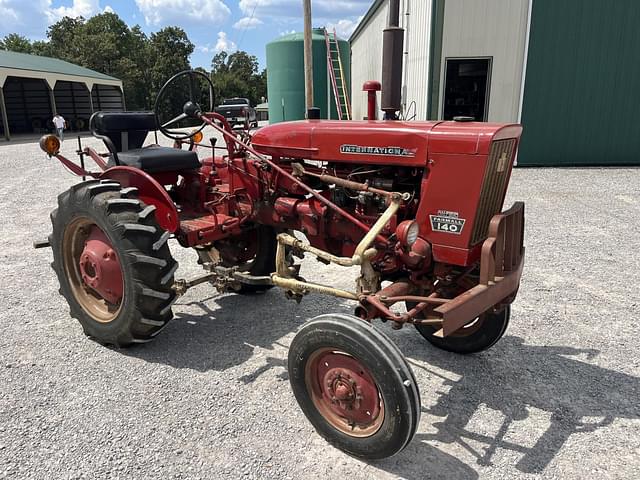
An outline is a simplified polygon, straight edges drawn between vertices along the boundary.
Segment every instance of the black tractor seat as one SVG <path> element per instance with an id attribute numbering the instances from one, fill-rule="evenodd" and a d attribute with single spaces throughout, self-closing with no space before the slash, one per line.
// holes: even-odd
<path id="1" fill-rule="evenodd" d="M 142 146 L 150 130 L 156 130 L 156 120 L 153 112 L 97 112 L 90 118 L 90 130 L 95 137 L 103 140 L 110 153 L 108 165 L 113 166 L 123 165 L 138 168 L 149 173 L 171 172 L 197 169 L 201 167 L 196 152 L 154 145 L 142 148 Z"/>
<path id="2" fill-rule="evenodd" d="M 191 151 L 153 145 L 143 148 L 130 150 L 118 153 L 117 157 L 120 165 L 135 167 L 150 173 L 198 169 L 201 165 L 195 152 Z M 113 160 L 113 154 L 110 158 L 111 163 Z"/>

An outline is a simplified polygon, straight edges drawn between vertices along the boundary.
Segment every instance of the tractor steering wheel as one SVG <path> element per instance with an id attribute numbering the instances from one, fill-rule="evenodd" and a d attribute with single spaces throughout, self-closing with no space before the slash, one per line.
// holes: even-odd
<path id="1" fill-rule="evenodd" d="M 192 70 L 187 70 L 179 73 L 170 78 L 163 86 L 158 94 L 154 107 L 154 112 L 157 125 L 162 134 L 171 139 L 180 141 L 185 140 L 204 129 L 207 123 L 203 122 L 197 129 L 186 132 L 180 127 L 174 126 L 174 130 L 169 127 L 189 118 L 199 119 L 199 117 L 203 112 L 202 108 L 198 102 L 199 99 L 197 93 L 200 93 L 197 80 L 201 77 L 205 80 L 209 90 L 209 99 L 208 112 L 213 111 L 215 95 L 213 85 L 209 76 L 201 72 Z M 171 86 L 183 77 L 188 77 L 188 99 L 183 107 L 183 112 L 167 121 L 161 119 L 162 108 Z"/>

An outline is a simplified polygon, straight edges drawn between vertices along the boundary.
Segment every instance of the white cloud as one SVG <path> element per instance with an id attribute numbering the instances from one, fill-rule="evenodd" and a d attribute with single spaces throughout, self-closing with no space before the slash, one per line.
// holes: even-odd
<path id="1" fill-rule="evenodd" d="M 48 19 L 45 13 L 50 6 L 50 0 L 36 0 L 31 2 L 27 2 L 23 0 L 0 0 L 0 35 L 3 36 L 12 33 L 18 33 L 29 37 L 33 36 L 44 37 Z"/>
<path id="2" fill-rule="evenodd" d="M 233 27 L 237 29 L 247 29 L 247 30 L 256 28 L 258 26 L 263 24 L 263 22 L 257 18 L 253 17 L 244 17 L 236 22 Z"/>
<path id="3" fill-rule="evenodd" d="M 208 24 L 220 24 L 227 20 L 231 12 L 228 6 L 221 0 L 135 0 L 138 7 L 145 19 L 145 21 L 148 25 L 159 26 L 181 24 L 189 23 Z"/>
<path id="4" fill-rule="evenodd" d="M 331 32 L 335 29 L 338 37 L 344 39 L 348 39 L 355 30 L 362 18 L 361 16 L 356 20 L 344 19 L 340 20 L 336 23 L 328 23 L 326 27 L 329 32 Z"/>
<path id="5" fill-rule="evenodd" d="M 218 34 L 218 38 L 214 50 L 216 52 L 226 51 L 227 52 L 231 52 L 236 50 L 237 46 L 234 42 L 227 38 L 227 33 L 221 30 Z"/>
<path id="6" fill-rule="evenodd" d="M 49 8 L 49 14 L 54 20 L 60 19 L 66 16 L 74 18 L 81 16 L 85 18 L 88 18 L 96 14 L 101 12 L 99 4 L 99 0 L 73 0 L 72 6 L 68 7 Z"/>
<path id="7" fill-rule="evenodd" d="M 108 5 L 103 9 L 103 13 L 116 13 L 113 8 L 109 5 Z M 135 16 L 134 17 L 135 19 Z"/>
<path id="8" fill-rule="evenodd" d="M 17 5 L 12 5 L 13 2 L 1 0 L 0 3 L 0 26 L 4 33 L 5 26 L 14 25 L 19 22 L 20 22 L 21 16 L 17 8 L 16 9 Z"/>
<path id="9" fill-rule="evenodd" d="M 75 0 L 68 6 L 52 7 L 52 0 L 0 0 L 0 37 L 12 33 L 18 33 L 30 38 L 41 39 L 45 37 L 47 26 L 66 16 L 76 17 L 81 16 L 88 18 L 103 11 L 100 7 L 100 0 Z"/>

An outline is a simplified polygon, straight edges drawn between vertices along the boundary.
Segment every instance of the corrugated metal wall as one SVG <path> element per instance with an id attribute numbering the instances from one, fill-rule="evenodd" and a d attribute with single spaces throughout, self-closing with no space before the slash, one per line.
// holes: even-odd
<path id="1" fill-rule="evenodd" d="M 415 111 L 415 120 L 427 120 L 427 114 L 429 71 L 430 38 L 431 22 L 431 11 L 433 3 L 431 0 L 405 0 L 408 16 L 408 21 L 405 20 L 405 50 L 408 54 L 405 58 L 406 95 L 405 100 L 406 106 L 409 120 Z M 415 109 L 410 105 L 415 101 Z"/>
<path id="2" fill-rule="evenodd" d="M 425 120 L 427 112 L 430 23 L 432 0 L 402 0 L 401 5 L 401 25 L 405 30 L 405 52 L 403 76 L 403 98 L 411 116 L 415 114 L 416 120 Z M 388 2 L 384 2 L 376 11 L 368 22 L 366 27 L 352 42 L 352 79 L 353 119 L 362 119 L 367 113 L 367 96 L 361 89 L 364 82 L 368 80 L 380 80 L 382 75 L 382 54 L 383 32 L 388 20 Z"/>
<path id="3" fill-rule="evenodd" d="M 598 0 L 534 0 L 533 7 L 522 120 L 524 131 L 518 159 L 519 165 L 640 165 L 640 51 L 640 6 L 638 0 L 620 0 L 605 2 Z"/>
<path id="4" fill-rule="evenodd" d="M 45 131 L 53 116 L 48 87 L 44 80 L 38 79 L 9 77 L 4 86 L 4 92 L 7 111 L 8 123 L 11 133 L 28 133 Z"/>
<path id="5" fill-rule="evenodd" d="M 444 75 L 446 64 L 446 58 L 492 57 L 492 68 L 489 100 L 488 121 L 501 122 L 516 122 L 518 118 L 528 16 L 528 0 L 445 0 L 444 29 L 442 42 L 441 89 L 439 111 L 442 117 L 442 93 L 444 89 Z"/>
<path id="6" fill-rule="evenodd" d="M 387 26 L 388 8 L 388 2 L 384 2 L 373 15 L 364 29 L 351 43 L 351 54 L 352 116 L 354 120 L 362 120 L 367 114 L 367 94 L 361 90 L 364 82 L 368 80 L 381 80 L 382 72 L 382 31 Z"/>
<path id="7" fill-rule="evenodd" d="M 88 128 L 89 120 L 92 114 L 89 93 L 85 84 L 77 82 L 57 81 L 54 91 L 55 95 L 55 102 L 58 113 L 62 115 L 67 122 L 68 128 L 72 130 L 85 130 Z"/>
<path id="8" fill-rule="evenodd" d="M 95 112 L 96 111 L 116 111 L 116 112 L 125 110 L 123 96 L 121 91 L 118 87 L 106 85 L 99 85 L 97 84 L 93 86 L 92 92 L 92 99 Z"/>

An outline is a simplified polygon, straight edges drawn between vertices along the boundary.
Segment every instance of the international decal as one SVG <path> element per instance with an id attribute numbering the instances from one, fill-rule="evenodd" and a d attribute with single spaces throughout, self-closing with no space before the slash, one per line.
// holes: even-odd
<path id="1" fill-rule="evenodd" d="M 365 155 L 386 156 L 415 157 L 418 149 L 411 149 L 394 146 L 381 147 L 344 144 L 340 146 L 340 153 L 344 154 Z"/>

